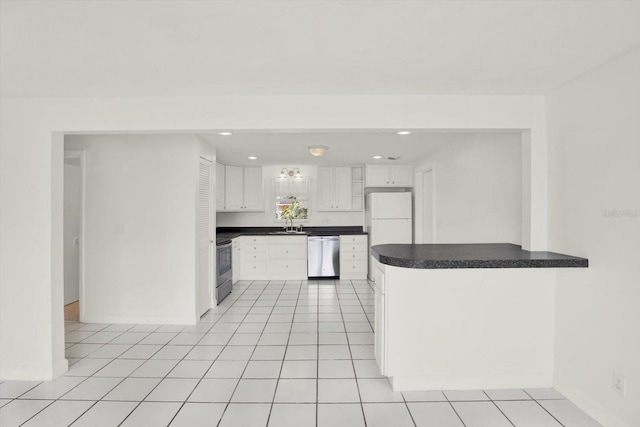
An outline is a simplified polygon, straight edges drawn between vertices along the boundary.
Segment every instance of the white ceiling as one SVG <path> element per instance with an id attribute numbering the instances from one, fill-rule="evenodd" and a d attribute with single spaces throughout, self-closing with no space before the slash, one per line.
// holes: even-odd
<path id="1" fill-rule="evenodd" d="M 340 165 L 374 163 L 394 163 L 386 158 L 392 156 L 400 156 L 396 163 L 413 163 L 449 143 L 462 143 L 479 139 L 485 140 L 498 140 L 508 143 L 520 143 L 520 133 L 515 131 L 478 132 L 474 131 L 430 131 L 418 130 L 409 135 L 400 136 L 392 131 L 385 132 L 381 131 L 281 132 L 235 132 L 230 136 L 221 136 L 217 134 L 199 135 L 216 146 L 218 159 L 225 164 L 236 165 L 278 165 L 292 167 L 309 164 L 322 165 Z M 325 145 L 331 147 L 324 157 L 313 157 L 306 148 L 310 145 Z M 375 155 L 382 155 L 385 159 L 377 160 L 371 159 Z M 258 160 L 249 160 L 248 156 L 257 156 Z"/>
<path id="2" fill-rule="evenodd" d="M 4 96 L 137 96 L 278 94 L 542 94 L 640 44 L 640 2 L 607 0 L 537 1 L 213 1 L 2 1 L 0 12 L 0 94 Z"/>

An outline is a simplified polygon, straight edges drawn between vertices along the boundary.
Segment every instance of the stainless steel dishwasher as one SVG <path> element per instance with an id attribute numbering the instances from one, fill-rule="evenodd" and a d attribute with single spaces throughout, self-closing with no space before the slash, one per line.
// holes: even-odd
<path id="1" fill-rule="evenodd" d="M 340 258 L 339 251 L 340 245 L 339 236 L 308 236 L 308 278 L 339 278 L 340 272 Z"/>

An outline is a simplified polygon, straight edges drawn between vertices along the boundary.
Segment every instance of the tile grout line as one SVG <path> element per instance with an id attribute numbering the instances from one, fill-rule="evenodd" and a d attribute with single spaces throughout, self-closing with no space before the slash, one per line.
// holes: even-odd
<path id="1" fill-rule="evenodd" d="M 289 335 L 287 339 L 287 343 L 285 346 L 285 352 L 282 359 L 280 369 L 274 390 L 270 407 L 265 426 L 269 424 L 277 392 L 281 374 L 288 349 L 288 344 L 290 340 L 295 316 L 295 313 L 297 306 L 301 288 L 302 288 L 302 283 L 300 283 L 298 289 L 298 296 L 296 299 L 296 303 L 294 307 L 294 312 L 292 316 Z M 261 338 L 267 325 L 284 290 L 287 284 L 287 280 L 285 280 L 280 292 L 270 313 L 262 333 L 260 337 Z"/>
<path id="2" fill-rule="evenodd" d="M 246 364 L 234 388 L 224 409 L 216 426 L 220 426 L 225 415 L 231 403 L 232 399 L 236 392 L 244 374 L 252 357 L 256 350 L 257 346 L 256 344 L 251 354 L 247 360 Z M 251 310 L 255 307 L 257 302 L 264 293 L 268 286 L 271 281 L 267 281 L 259 295 L 258 295 L 240 323 L 239 328 L 243 321 L 247 317 Z M 237 327 L 236 329 L 225 346 L 226 348 L 237 332 Z M 256 281 L 252 281 L 252 282 L 245 291 L 246 292 L 250 287 L 254 285 Z M 259 338 L 260 339 L 266 328 L 266 322 Z M 275 302 L 269 315 L 270 316 L 273 311 L 275 307 Z M 234 300 L 230 308 L 239 300 Z"/>
<path id="3" fill-rule="evenodd" d="M 58 401 L 60 400 L 67 401 L 61 398 L 63 397 L 74 389 L 82 384 L 94 375 L 86 377 L 79 383 L 64 393 L 59 397 L 52 400 L 50 404 L 44 407 L 22 423 L 19 425 L 23 425 L 25 424 Z M 18 396 L 11 401 L 17 400 L 22 396 L 33 390 L 37 387 L 45 383 L 46 382 L 40 382 L 40 383 L 31 388 Z M 72 423 L 76 421 L 87 412 L 96 405 L 98 401 L 92 401 L 95 402 L 91 405 L 76 418 Z M 96 331 L 89 331 L 87 332 L 94 332 L 86 338 L 88 338 L 104 330 L 111 326 L 109 324 L 103 328 Z M 103 343 L 100 347 L 84 356 L 81 360 L 85 358 L 89 355 L 107 345 L 109 343 Z M 79 331 L 83 326 L 75 329 L 76 330 L 69 331 L 69 333 Z M 51 399 L 19 399 L 21 400 L 49 400 Z M 116 388 L 122 381 L 113 387 Z M 67 375 L 64 375 L 60 377 L 61 379 Z M 108 362 L 106 366 L 112 362 Z M 65 336 L 67 333 L 65 330 Z M 79 343 L 74 343 L 75 345 Z M 67 350 L 65 347 L 65 352 Z M 69 348 L 74 347 L 70 346 Z M 132 326 L 130 329 L 134 327 Z"/>
<path id="4" fill-rule="evenodd" d="M 464 427 L 466 427 L 466 424 L 456 409 L 453 405 L 449 398 L 443 390 L 442 393 L 452 409 Z"/>
<path id="5" fill-rule="evenodd" d="M 197 382 L 194 387 L 191 391 L 182 402 L 180 406 L 171 419 L 167 425 L 171 424 L 189 400 L 189 399 L 205 377 L 206 373 L 210 370 L 213 365 L 218 359 L 223 350 L 225 349 L 229 342 L 236 333 L 234 332 L 222 349 L 211 362 L 209 366 Z M 207 335 L 216 324 L 218 324 L 224 315 L 246 291 L 249 288 L 247 287 L 234 301 L 215 322 L 213 322 L 206 332 L 203 335 L 196 343 L 189 352 L 186 353 L 183 359 L 181 359 L 167 374 L 167 376 L 179 365 L 181 361 L 184 361 L 191 351 L 193 351 L 198 345 Z M 146 399 L 157 387 L 166 377 L 166 375 L 154 388 L 145 398 Z M 208 311 L 213 310 L 217 307 L 214 307 Z"/>
<path id="6" fill-rule="evenodd" d="M 515 425 L 496 403 L 490 397 L 483 389 L 482 392 L 489 400 L 507 420 L 513 427 L 517 427 Z"/>
<path id="7" fill-rule="evenodd" d="M 362 399 L 358 377 L 355 367 L 355 364 L 353 360 L 353 356 L 351 352 L 351 346 L 348 333 L 346 329 L 346 325 L 344 319 L 344 314 L 342 311 L 342 307 L 340 303 L 339 293 L 337 296 L 340 313 L 343 323 L 345 330 L 345 334 L 347 342 L 347 348 L 348 348 L 351 361 L 352 368 L 354 373 L 354 379 L 356 383 L 356 388 L 357 388 L 360 407 L 362 414 L 364 426 L 367 427 L 367 422 L 364 409 L 364 405 Z M 356 291 L 357 297 L 361 307 L 366 317 L 366 313 L 358 296 Z M 352 281 L 349 281 L 350 286 L 355 290 Z"/>
<path id="8" fill-rule="evenodd" d="M 558 419 L 549 411 L 542 405 L 538 401 L 537 399 L 533 398 L 530 393 L 527 392 L 526 389 L 523 389 L 524 393 L 526 393 L 532 399 L 546 412 L 560 425 L 564 427 L 564 424 Z M 555 400 L 557 399 L 552 399 Z"/>
<path id="9" fill-rule="evenodd" d="M 129 413 L 118 425 L 119 426 L 120 426 L 125 423 L 128 418 L 141 406 L 143 402 L 147 402 L 146 400 L 160 385 L 164 381 L 168 378 L 171 372 L 183 361 L 184 361 L 187 356 L 195 347 L 193 344 L 191 350 L 185 353 L 185 355 L 180 359 L 166 359 L 169 360 L 177 360 L 177 361 L 173 367 L 166 373 L 164 377 L 160 378 L 160 379 L 156 385 L 147 393 Z M 131 371 L 131 375 L 133 373 L 148 361 L 151 360 L 151 357 L 159 352 L 163 349 L 168 346 L 170 346 L 169 343 L 182 332 L 178 332 L 173 338 L 163 345 L 156 352 L 137 368 L 132 373 Z M 212 325 L 210 329 L 221 319 L 217 319 Z M 178 411 L 174 415 L 174 417 L 184 404 L 185 400 Z M 162 327 L 158 327 L 155 331 L 150 333 L 150 334 L 155 332 L 156 331 Z M 124 379 L 131 378 L 133 377 L 128 376 Z M 193 391 L 193 389 L 187 398 L 191 395 Z M 197 383 L 195 387 L 194 385 L 194 391 L 197 386 Z M 184 330 L 186 327 L 182 329 Z M 138 377 L 134 377 L 132 378 L 136 378 Z M 125 381 L 123 379 L 123 381 L 121 383 Z M 106 396 L 108 393 L 104 395 Z M 163 402 L 167 402 L 169 401 L 165 401 Z M 149 336 L 148 334 L 147 337 Z M 157 378 L 159 377 L 154 377 Z"/>

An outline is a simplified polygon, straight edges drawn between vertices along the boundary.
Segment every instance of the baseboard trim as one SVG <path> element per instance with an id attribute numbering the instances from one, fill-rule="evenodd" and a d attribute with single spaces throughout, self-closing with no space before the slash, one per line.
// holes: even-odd
<path id="1" fill-rule="evenodd" d="M 195 314 L 192 316 L 123 316 L 101 315 L 86 315 L 81 317 L 80 321 L 84 323 L 98 323 L 103 324 L 107 323 L 112 324 L 143 324 L 176 325 L 195 325 L 199 319 Z"/>
<path id="2" fill-rule="evenodd" d="M 5 381 L 5 380 L 32 381 L 47 381 L 53 379 L 53 374 L 51 369 L 44 369 L 40 366 L 30 365 L 9 365 L 3 364 L 0 368 L 0 380 Z"/>
<path id="3" fill-rule="evenodd" d="M 69 365 L 68 360 L 64 358 L 55 363 L 53 369 L 53 379 L 59 378 L 60 377 L 68 371 Z"/>
<path id="4" fill-rule="evenodd" d="M 605 427 L 637 427 L 625 421 L 619 418 L 590 398 L 585 395 L 576 388 L 568 384 L 561 381 L 556 381 L 554 384 L 554 388 L 572 402 L 579 408 L 587 414 Z"/>
<path id="5" fill-rule="evenodd" d="M 394 391 L 426 391 L 449 390 L 474 390 L 497 389 L 520 388 L 547 388 L 552 386 L 552 374 L 525 374 L 523 375 L 488 375 L 466 376 L 399 376 L 389 377 L 390 382 Z"/>

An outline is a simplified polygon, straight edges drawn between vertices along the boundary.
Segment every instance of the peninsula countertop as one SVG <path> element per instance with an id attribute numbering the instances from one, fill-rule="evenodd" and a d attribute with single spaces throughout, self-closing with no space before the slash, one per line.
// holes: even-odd
<path id="1" fill-rule="evenodd" d="M 588 259 L 558 253 L 543 251 L 525 251 L 518 245 L 506 243 L 483 243 L 481 244 L 393 244 L 377 245 L 372 247 L 372 254 L 380 263 L 392 266 L 416 269 L 450 269 L 473 268 L 565 268 L 588 267 Z"/>

